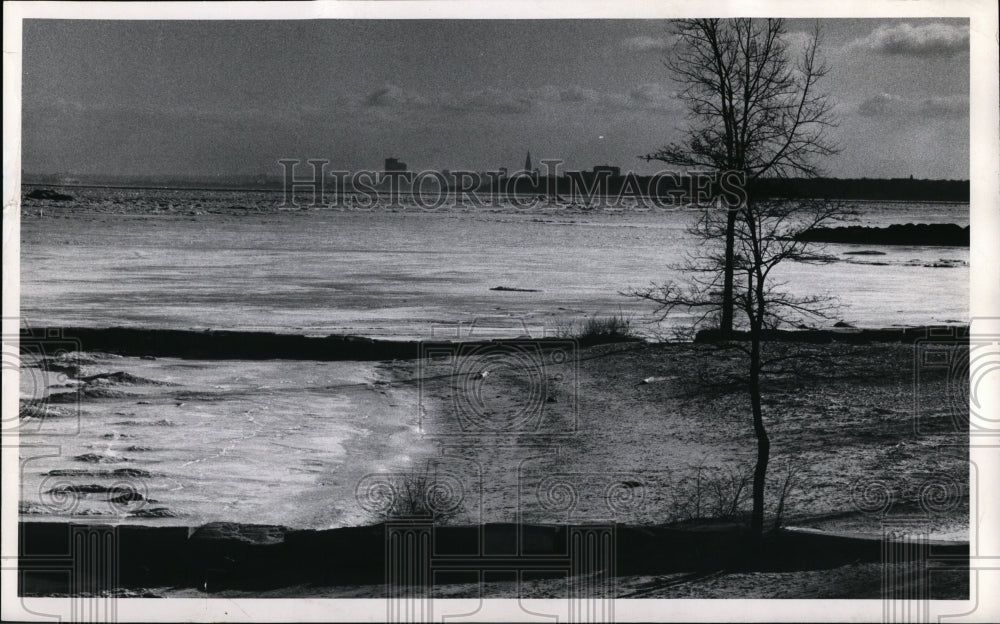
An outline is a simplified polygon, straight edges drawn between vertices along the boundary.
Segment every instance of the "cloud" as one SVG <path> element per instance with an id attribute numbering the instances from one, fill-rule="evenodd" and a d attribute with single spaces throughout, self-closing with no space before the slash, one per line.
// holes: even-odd
<path id="1" fill-rule="evenodd" d="M 594 90 L 578 86 L 571 86 L 564 88 L 553 88 L 555 92 L 554 96 L 556 101 L 563 102 L 591 102 L 596 100 L 600 95 Z"/>
<path id="2" fill-rule="evenodd" d="M 969 100 L 967 96 L 935 96 L 923 98 L 907 98 L 902 96 L 886 93 L 881 93 L 869 97 L 859 103 L 855 109 L 858 114 L 865 117 L 882 117 L 894 115 L 918 115 L 930 117 L 959 117 L 968 115 L 969 109 Z"/>
<path id="3" fill-rule="evenodd" d="M 444 107 L 455 110 L 503 114 L 520 114 L 528 112 L 536 106 L 537 100 L 531 93 L 506 90 L 489 87 L 458 97 L 447 97 L 447 101 L 443 103 Z"/>
<path id="4" fill-rule="evenodd" d="M 628 94 L 628 104 L 631 109 L 662 110 L 677 108 L 679 104 L 677 92 L 657 83 L 644 83 L 632 88 Z"/>
<path id="5" fill-rule="evenodd" d="M 387 83 L 381 87 L 367 94 L 363 99 L 363 103 L 368 106 L 381 107 L 410 106 L 422 106 L 426 105 L 430 102 L 422 96 L 405 90 L 393 84 Z"/>
<path id="6" fill-rule="evenodd" d="M 882 93 L 868 97 L 858 105 L 857 111 L 861 116 L 870 117 L 884 115 L 891 112 L 898 107 L 903 98 L 886 93 Z"/>
<path id="7" fill-rule="evenodd" d="M 674 42 L 672 38 L 659 38 L 643 35 L 626 38 L 622 43 L 623 47 L 631 51 L 638 52 L 663 52 L 668 50 L 672 47 Z"/>
<path id="8" fill-rule="evenodd" d="M 60 98 L 41 106 L 26 107 L 25 114 L 45 119 L 67 118 L 81 121 L 93 116 L 119 116 L 125 119 L 142 119 L 167 126 L 187 122 L 300 127 L 320 123 L 356 123 L 360 121 L 407 122 L 445 121 L 460 115 L 476 115 L 516 117 L 540 112 L 544 115 L 599 115 L 629 113 L 656 113 L 679 109 L 680 105 L 676 92 L 659 83 L 641 83 L 625 91 L 601 91 L 579 85 L 559 85 L 505 89 L 486 87 L 470 91 L 425 93 L 390 83 L 368 89 L 331 94 L 324 103 L 290 103 L 266 107 L 235 107 L 195 102 L 180 104 L 150 100 L 139 103 L 104 102 L 84 102 Z M 348 114 L 330 118 L 331 109 Z"/>
<path id="9" fill-rule="evenodd" d="M 880 26 L 867 36 L 853 41 L 851 47 L 870 50 L 880 54 L 915 56 L 923 57 L 932 56 L 952 56 L 969 50 L 969 27 L 936 22 L 916 26 L 906 23 L 893 26 Z"/>
<path id="10" fill-rule="evenodd" d="M 407 91 L 393 85 L 385 85 L 355 100 L 368 109 L 382 111 L 388 114 L 396 111 L 409 112 L 420 110 L 453 113 L 478 113 L 494 115 L 523 115 L 539 109 L 566 111 L 577 109 L 591 112 L 610 111 L 660 111 L 677 108 L 678 102 L 676 92 L 659 83 L 642 83 L 624 92 L 605 92 L 577 85 L 561 86 L 548 85 L 521 89 L 503 89 L 488 87 L 459 94 L 444 92 L 428 95 Z"/>

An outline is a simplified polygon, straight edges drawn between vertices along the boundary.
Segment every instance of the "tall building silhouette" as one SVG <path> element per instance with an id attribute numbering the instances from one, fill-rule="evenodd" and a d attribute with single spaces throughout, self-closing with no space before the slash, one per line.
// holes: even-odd
<path id="1" fill-rule="evenodd" d="M 528 171 L 528 172 L 532 171 L 532 163 L 530 154 L 529 150 L 526 155 L 526 158 L 524 167 L 524 171 Z"/>
<path id="2" fill-rule="evenodd" d="M 402 162 L 396 158 L 386 158 L 384 162 L 384 172 L 403 172 L 407 171 L 407 166 L 405 162 Z"/>

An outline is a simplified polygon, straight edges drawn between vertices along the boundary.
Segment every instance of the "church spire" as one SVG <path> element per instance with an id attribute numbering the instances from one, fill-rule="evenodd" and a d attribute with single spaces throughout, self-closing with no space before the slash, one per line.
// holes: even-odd
<path id="1" fill-rule="evenodd" d="M 530 151 L 528 151 L 526 157 L 524 168 L 524 170 L 529 172 L 532 171 L 532 163 L 530 153 Z"/>

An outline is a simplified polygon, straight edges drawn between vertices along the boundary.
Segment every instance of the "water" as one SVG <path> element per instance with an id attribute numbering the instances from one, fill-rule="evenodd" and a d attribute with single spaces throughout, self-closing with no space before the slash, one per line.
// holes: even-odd
<path id="1" fill-rule="evenodd" d="M 523 323 L 533 333 L 551 333 L 588 316 L 626 313 L 646 332 L 653 306 L 620 293 L 677 276 L 671 269 L 695 243 L 685 229 L 696 215 L 688 211 L 581 211 L 559 206 L 520 210 L 455 206 L 431 212 L 409 209 L 279 211 L 280 195 L 257 192 L 159 191 L 88 189 L 74 192 L 78 200 L 67 205 L 39 201 L 25 206 L 22 218 L 21 315 L 32 325 L 124 326 L 260 330 L 314 334 L 345 333 L 400 339 L 456 334 L 457 323 L 486 335 L 499 326 Z M 863 327 L 968 321 L 969 249 L 947 247 L 829 245 L 839 262 L 819 267 L 787 262 L 776 275 L 795 294 L 830 294 L 841 303 L 835 317 Z M 857 203 L 863 226 L 913 222 L 969 224 L 968 204 Z M 883 252 L 876 256 L 848 254 L 862 249 Z M 539 292 L 491 291 L 498 286 Z M 682 325 L 690 320 L 680 316 L 667 322 Z"/>
<path id="2" fill-rule="evenodd" d="M 696 213 L 652 211 L 585 212 L 558 207 L 519 211 L 503 208 L 454 207 L 433 212 L 406 209 L 370 211 L 279 210 L 280 197 L 269 193 L 72 189 L 73 203 L 26 202 L 21 219 L 21 316 L 29 326 L 62 326 L 244 329 L 313 334 L 348 333 L 397 339 L 506 334 L 522 325 L 533 334 L 549 333 L 592 315 L 624 313 L 641 325 L 653 309 L 619 293 L 668 278 L 694 242 L 685 230 Z M 355 499 L 356 487 L 366 475 L 412 469 L 436 451 L 418 427 L 417 398 L 414 384 L 389 384 L 377 363 L 340 362 L 151 360 L 92 354 L 85 355 L 81 376 L 122 372 L 157 383 L 124 383 L 103 388 L 118 394 L 49 403 L 44 411 L 22 419 L 22 520 L 88 517 L 92 520 L 193 525 L 216 520 L 322 528 L 371 522 Z M 823 267 L 786 263 L 777 276 L 795 294 L 830 293 L 842 301 L 837 318 L 863 326 L 968 321 L 968 248 L 830 245 L 839 260 Z M 968 223 L 968 205 L 858 203 L 864 225 L 916 222 Z M 23 363 L 21 398 L 36 398 L 71 390 L 79 381 L 45 374 L 45 363 Z M 106 492 L 63 496 L 60 487 L 112 487 L 120 482 L 139 490 L 144 500 L 115 507 Z M 617 447 L 601 445 L 585 457 L 617 462 Z M 657 421 L 629 425 L 656 431 L 669 438 Z M 134 516 L 141 510 L 166 509 L 165 517 Z M 692 450 L 698 445 L 686 438 L 677 444 Z M 497 286 L 538 291 L 494 291 Z M 850 255 L 862 249 L 885 255 Z M 117 475 L 123 468 L 141 476 Z"/>
<path id="3" fill-rule="evenodd" d="M 48 397 L 35 405 L 33 416 L 21 419 L 21 517 L 28 521 L 86 517 L 94 521 L 197 526 L 214 520 L 321 528 L 363 524 L 374 520 L 355 502 L 354 487 L 366 475 L 411 465 L 411 457 L 431 453 L 418 434 L 415 400 L 407 388 L 386 388 L 375 365 L 354 362 L 248 361 L 196 361 L 165 358 L 150 360 L 83 353 L 81 361 L 85 375 L 125 371 L 138 382 L 103 386 L 116 394 L 95 400 L 72 392 L 73 381 L 52 376 L 40 382 L 42 367 L 21 369 L 21 397 Z M 140 494 L 139 500 L 114 504 L 106 489 Z M 74 487 L 106 490 L 69 496 L 60 490 Z M 41 441 L 59 446 L 34 446 Z"/>

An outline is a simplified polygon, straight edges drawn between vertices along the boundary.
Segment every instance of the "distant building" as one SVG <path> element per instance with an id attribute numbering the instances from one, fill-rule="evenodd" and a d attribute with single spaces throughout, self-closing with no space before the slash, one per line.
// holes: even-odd
<path id="1" fill-rule="evenodd" d="M 567 171 L 565 175 L 582 180 L 588 183 L 595 180 L 605 184 L 612 180 L 621 178 L 621 171 L 620 167 L 607 165 L 594 166 L 591 170 L 571 171 Z"/>
<path id="2" fill-rule="evenodd" d="M 407 171 L 407 167 L 406 163 L 400 161 L 396 158 L 386 158 L 384 162 L 384 172 L 403 172 Z"/>
<path id="3" fill-rule="evenodd" d="M 528 172 L 532 171 L 532 162 L 529 150 L 526 155 L 526 158 L 524 167 L 524 171 Z"/>

